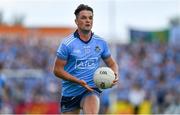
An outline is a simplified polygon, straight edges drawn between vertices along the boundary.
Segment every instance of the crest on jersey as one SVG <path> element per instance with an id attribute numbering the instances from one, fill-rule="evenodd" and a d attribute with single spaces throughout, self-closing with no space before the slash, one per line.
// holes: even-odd
<path id="1" fill-rule="evenodd" d="M 99 46 L 96 46 L 95 49 L 96 52 L 100 52 L 100 50 L 101 50 Z"/>

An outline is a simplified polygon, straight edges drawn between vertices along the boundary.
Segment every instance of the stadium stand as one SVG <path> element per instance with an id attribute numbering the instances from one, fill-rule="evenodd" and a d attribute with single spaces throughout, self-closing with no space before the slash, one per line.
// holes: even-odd
<path id="1" fill-rule="evenodd" d="M 25 113 L 41 113 L 39 114 L 58 113 L 59 111 L 60 90 L 61 80 L 55 77 L 52 72 L 52 68 L 54 61 L 56 50 L 60 39 L 64 36 L 73 31 L 75 29 L 59 28 L 52 29 L 50 28 L 29 28 L 29 29 L 22 27 L 0 27 L 0 100 L 0 113 L 14 113 L 18 114 Z M 116 46 L 116 51 L 117 61 L 120 67 L 119 69 L 120 77 L 120 83 L 115 87 L 106 91 L 104 91 L 101 97 L 101 108 L 100 113 L 112 113 L 123 114 L 121 113 L 136 114 L 141 113 L 145 114 L 180 113 L 180 66 L 180 47 L 176 45 L 175 46 L 166 44 L 152 43 L 148 43 L 138 42 L 140 43 L 122 44 L 109 44 Z"/>

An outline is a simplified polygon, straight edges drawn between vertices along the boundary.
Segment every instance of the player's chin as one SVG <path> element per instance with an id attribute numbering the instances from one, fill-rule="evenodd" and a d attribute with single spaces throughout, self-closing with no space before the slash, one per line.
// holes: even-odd
<path id="1" fill-rule="evenodd" d="M 82 30 L 86 33 L 88 33 L 92 30 L 90 29 L 84 28 L 86 29 Z"/>
<path id="2" fill-rule="evenodd" d="M 86 26 L 85 25 L 84 30 L 88 30 L 86 31 L 90 30 L 89 31 L 93 28 L 90 26 Z"/>

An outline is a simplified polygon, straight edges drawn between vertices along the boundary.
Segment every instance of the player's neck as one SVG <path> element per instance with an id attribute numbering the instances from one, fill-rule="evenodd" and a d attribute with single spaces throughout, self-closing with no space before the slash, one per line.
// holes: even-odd
<path id="1" fill-rule="evenodd" d="M 80 39 L 82 39 L 84 41 L 88 41 L 91 37 L 91 31 L 87 32 L 83 32 L 79 30 L 78 29 L 78 33 L 80 37 Z"/>

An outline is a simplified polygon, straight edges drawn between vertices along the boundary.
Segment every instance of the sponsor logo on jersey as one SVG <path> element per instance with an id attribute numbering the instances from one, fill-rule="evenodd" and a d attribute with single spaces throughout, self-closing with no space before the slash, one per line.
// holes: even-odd
<path id="1" fill-rule="evenodd" d="M 96 58 L 91 58 L 87 59 L 80 59 L 76 60 L 76 63 L 75 68 L 78 69 L 91 69 L 95 67 L 98 59 Z"/>

